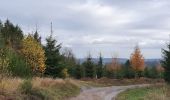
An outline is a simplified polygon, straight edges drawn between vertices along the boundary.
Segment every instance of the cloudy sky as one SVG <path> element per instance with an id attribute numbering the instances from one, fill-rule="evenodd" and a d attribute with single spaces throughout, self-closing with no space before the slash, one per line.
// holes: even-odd
<path id="1" fill-rule="evenodd" d="M 35 29 L 36 23 L 38 27 L 38 32 L 41 34 L 43 43 L 45 43 L 45 37 L 50 34 L 50 22 L 53 21 L 53 26 L 54 36 L 59 42 L 63 44 L 63 47 L 67 47 L 72 49 L 75 55 L 80 58 L 85 57 L 90 51 L 93 57 L 97 57 L 100 51 L 104 57 L 111 57 L 115 55 L 119 57 L 128 58 L 132 52 L 135 45 L 138 43 L 145 58 L 161 58 L 161 48 L 165 47 L 165 43 L 168 41 L 170 32 L 170 0 L 0 0 L 0 19 L 3 21 L 8 18 L 14 23 L 19 25 L 23 29 L 25 34 L 32 33 Z"/>

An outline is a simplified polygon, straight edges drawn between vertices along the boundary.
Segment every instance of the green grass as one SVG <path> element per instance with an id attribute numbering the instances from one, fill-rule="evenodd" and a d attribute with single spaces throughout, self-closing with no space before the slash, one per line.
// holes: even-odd
<path id="1" fill-rule="evenodd" d="M 127 90 L 121 93 L 117 96 L 116 100 L 170 100 L 170 97 L 166 94 L 169 94 L 170 93 L 170 89 L 168 89 L 168 86 L 162 85 L 160 86 L 155 86 L 147 87 L 132 89 Z"/>

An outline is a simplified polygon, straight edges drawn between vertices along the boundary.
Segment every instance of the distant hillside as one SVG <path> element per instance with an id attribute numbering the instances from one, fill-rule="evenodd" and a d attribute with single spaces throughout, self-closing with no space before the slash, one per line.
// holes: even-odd
<path id="1" fill-rule="evenodd" d="M 145 62 L 146 66 L 151 67 L 156 66 L 160 61 L 160 59 L 145 59 Z M 111 63 L 112 59 L 113 58 L 103 58 L 103 63 L 106 64 Z M 118 58 L 118 60 L 120 64 L 123 64 L 129 59 L 125 58 Z M 83 58 L 81 58 L 77 60 L 81 61 L 79 62 L 82 63 L 87 59 Z M 98 58 L 92 58 L 93 62 L 97 63 L 98 62 Z"/>

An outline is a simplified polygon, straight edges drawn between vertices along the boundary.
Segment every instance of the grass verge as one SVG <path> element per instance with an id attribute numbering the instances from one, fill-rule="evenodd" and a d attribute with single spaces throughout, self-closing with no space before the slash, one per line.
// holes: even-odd
<path id="1" fill-rule="evenodd" d="M 0 84 L 0 87 L 4 88 L 3 89 L 3 90 L 0 89 L 0 100 L 64 100 L 70 97 L 78 95 L 80 91 L 80 87 L 79 86 L 74 80 L 68 79 L 63 80 L 63 79 L 42 78 L 37 77 L 34 77 L 36 78 L 25 80 L 26 79 L 14 78 L 7 78 L 2 80 L 3 84 Z"/>
<path id="2" fill-rule="evenodd" d="M 170 100 L 170 86 L 166 85 L 154 85 L 156 86 L 145 87 L 141 88 L 131 89 L 125 91 L 119 94 L 116 98 L 116 100 Z"/>

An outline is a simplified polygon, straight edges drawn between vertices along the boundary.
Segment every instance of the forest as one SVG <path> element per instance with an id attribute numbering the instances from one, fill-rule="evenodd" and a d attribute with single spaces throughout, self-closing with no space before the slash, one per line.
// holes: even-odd
<path id="1" fill-rule="evenodd" d="M 37 30 L 33 33 L 23 33 L 23 30 L 19 26 L 14 24 L 8 19 L 4 22 L 0 21 L 0 85 L 0 95 L 6 95 L 6 84 L 4 84 L 4 80 L 13 78 L 18 81 L 25 80 L 22 82 L 17 83 L 21 89 L 21 94 L 28 94 L 28 96 L 22 98 L 26 98 L 29 100 L 30 95 L 37 95 L 45 100 L 47 99 L 51 100 L 53 99 L 48 97 L 52 97 L 54 91 L 48 96 L 41 95 L 49 91 L 41 93 L 37 92 L 31 92 L 32 94 L 29 94 L 31 91 L 33 82 L 41 81 L 42 83 L 38 86 L 46 87 L 50 86 L 54 88 L 55 84 L 51 86 L 51 82 L 61 85 L 60 90 L 57 91 L 62 91 L 65 87 L 69 88 L 68 92 L 75 89 L 75 94 L 78 93 L 79 89 L 78 85 L 73 84 L 71 80 L 98 80 L 104 78 L 108 80 L 113 79 L 117 79 L 121 80 L 126 79 L 139 79 L 143 78 L 148 79 L 157 79 L 161 80 L 165 79 L 168 84 L 170 81 L 170 72 L 169 74 L 170 68 L 168 67 L 170 64 L 169 60 L 170 58 L 170 47 L 168 44 L 168 50 L 162 48 L 163 59 L 158 62 L 155 67 L 150 67 L 145 64 L 145 59 L 143 56 L 139 46 L 137 44 L 134 48 L 134 50 L 131 54 L 129 59 L 124 64 L 120 64 L 117 57 L 113 57 L 111 62 L 106 64 L 103 63 L 103 58 L 102 53 L 99 52 L 98 59 L 98 63 L 92 61 L 93 56 L 89 53 L 85 58 L 87 59 L 82 63 L 80 63 L 79 59 L 75 57 L 75 56 L 70 48 L 63 48 L 61 43 L 54 38 L 51 30 L 50 36 L 46 37 L 45 44 L 42 44 L 41 37 Z M 54 79 L 62 79 L 63 79 L 61 83 L 66 82 L 64 86 L 56 82 Z M 68 94 L 64 95 L 59 92 L 59 96 L 53 98 L 63 99 L 62 96 L 71 96 Z M 36 97 L 32 96 L 30 100 L 34 99 L 37 100 Z"/>

